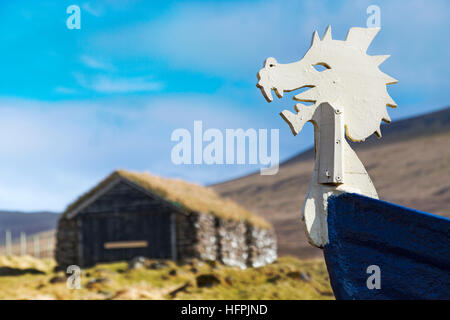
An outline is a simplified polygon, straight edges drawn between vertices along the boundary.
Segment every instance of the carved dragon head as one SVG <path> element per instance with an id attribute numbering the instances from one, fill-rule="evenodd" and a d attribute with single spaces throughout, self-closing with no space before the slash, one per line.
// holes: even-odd
<path id="1" fill-rule="evenodd" d="M 381 137 L 380 127 L 381 121 L 391 122 L 385 106 L 396 107 L 396 104 L 388 94 L 386 86 L 398 81 L 379 70 L 378 66 L 390 56 L 385 55 L 369 56 L 365 52 L 378 32 L 380 28 L 351 28 L 344 41 L 332 39 L 331 27 L 328 27 L 322 39 L 314 32 L 310 49 L 300 61 L 288 64 L 281 64 L 273 57 L 266 59 L 264 66 L 258 73 L 258 86 L 269 103 L 273 100 L 272 89 L 281 99 L 284 93 L 307 87 L 311 88 L 294 96 L 294 100 L 306 102 L 313 102 L 313 106 L 305 106 L 299 103 L 294 107 L 298 113 L 300 109 L 316 106 L 326 102 L 343 109 L 347 137 L 354 141 L 362 141 L 374 133 Z M 290 125 L 295 136 L 301 128 L 294 128 L 286 116 L 291 111 L 283 111 L 282 116 Z M 319 65 L 324 70 L 317 70 Z"/>

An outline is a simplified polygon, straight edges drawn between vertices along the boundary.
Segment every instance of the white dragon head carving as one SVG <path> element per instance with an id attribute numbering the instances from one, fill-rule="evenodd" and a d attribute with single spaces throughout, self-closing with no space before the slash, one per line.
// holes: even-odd
<path id="1" fill-rule="evenodd" d="M 346 134 L 351 141 L 362 141 L 374 133 L 381 137 L 380 127 L 381 121 L 391 122 L 385 106 L 396 107 L 396 104 L 388 94 L 386 86 L 398 81 L 379 70 L 378 66 L 389 57 L 388 55 L 370 56 L 365 53 L 367 49 L 380 28 L 351 28 L 344 41 L 331 39 L 331 27 L 328 27 L 322 39 L 314 32 L 310 49 L 300 61 L 288 64 L 279 64 L 274 57 L 266 59 L 264 66 L 258 73 L 258 86 L 269 103 L 273 100 L 271 90 L 273 89 L 279 98 L 283 97 L 283 92 L 288 92 L 306 87 L 311 88 L 295 96 L 294 100 L 306 102 L 313 102 L 315 106 L 326 102 L 344 109 Z M 281 116 L 287 121 L 295 136 L 302 127 L 293 127 L 286 115 L 292 113 L 288 111 L 284 111 Z M 312 108 L 298 103 L 295 107 L 297 112 L 303 108 Z M 325 67 L 324 71 L 319 71 L 314 67 L 318 65 Z"/>

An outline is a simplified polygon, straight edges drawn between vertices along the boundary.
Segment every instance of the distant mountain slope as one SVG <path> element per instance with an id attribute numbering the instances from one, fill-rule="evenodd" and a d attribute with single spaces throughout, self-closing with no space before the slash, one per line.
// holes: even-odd
<path id="1" fill-rule="evenodd" d="M 24 232 L 27 234 L 32 234 L 44 231 L 51 230 L 56 228 L 57 222 L 59 215 L 58 213 L 46 212 L 40 212 L 26 213 L 22 212 L 0 211 L 0 244 L 3 244 L 5 240 L 5 231 L 10 230 L 13 238 L 17 238 L 20 236 L 20 232 Z"/>
<path id="2" fill-rule="evenodd" d="M 352 144 L 369 173 L 381 199 L 425 211 L 450 217 L 450 107 L 439 111 L 395 122 L 382 127 L 383 139 L 377 139 L 372 137 L 364 143 Z M 313 152 L 311 148 L 281 164 L 278 174 L 273 176 L 263 176 L 255 174 L 211 186 L 220 194 L 231 198 L 250 209 L 260 213 L 263 217 L 273 223 L 277 232 L 280 254 L 290 254 L 302 257 L 320 256 L 322 252 L 308 244 L 300 221 L 300 212 L 313 169 Z"/>

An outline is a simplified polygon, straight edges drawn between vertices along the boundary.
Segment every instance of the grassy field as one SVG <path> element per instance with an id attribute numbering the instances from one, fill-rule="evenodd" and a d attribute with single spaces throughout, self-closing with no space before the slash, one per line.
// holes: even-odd
<path id="1" fill-rule="evenodd" d="M 226 266 L 213 262 L 208 263 L 195 260 L 182 266 L 170 261 L 151 260 L 139 268 L 129 269 L 126 262 L 103 264 L 81 271 L 81 289 L 67 289 L 65 274 L 53 272 L 54 261 L 50 259 L 35 259 L 31 257 L 0 257 L 0 299 L 233 299 L 334 299 L 330 286 L 326 268 L 322 260 L 314 260 L 302 261 L 293 257 L 281 257 L 275 263 L 259 268 L 250 268 L 243 270 Z"/>

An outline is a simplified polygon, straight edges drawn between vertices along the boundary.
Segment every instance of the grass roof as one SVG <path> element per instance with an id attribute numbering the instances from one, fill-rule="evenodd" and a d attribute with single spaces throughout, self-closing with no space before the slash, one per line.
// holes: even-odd
<path id="1" fill-rule="evenodd" d="M 89 198 L 112 181 L 119 177 L 128 180 L 174 204 L 188 211 L 192 211 L 212 214 L 223 219 L 229 219 L 237 221 L 245 221 L 255 226 L 262 228 L 273 228 L 266 220 L 242 207 L 229 199 L 222 198 L 209 188 L 177 179 L 170 179 L 152 175 L 148 173 L 142 173 L 123 170 L 116 170 L 92 189 L 78 198 L 77 200 L 68 206 L 63 216 L 74 209 L 80 204 Z"/>

